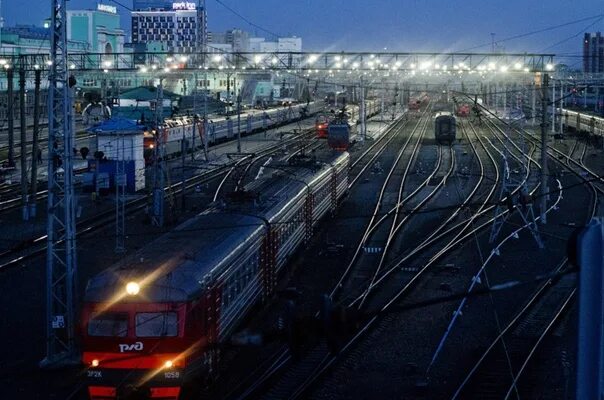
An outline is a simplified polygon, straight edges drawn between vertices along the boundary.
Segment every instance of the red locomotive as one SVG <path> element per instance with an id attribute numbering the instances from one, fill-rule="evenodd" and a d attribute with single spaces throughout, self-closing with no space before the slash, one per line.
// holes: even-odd
<path id="1" fill-rule="evenodd" d="M 456 115 L 460 117 L 468 117 L 470 114 L 470 109 L 471 111 L 470 105 L 464 103 L 457 106 L 457 110 Z"/>
<path id="2" fill-rule="evenodd" d="M 428 93 L 423 92 L 418 95 L 414 96 L 413 96 L 409 99 L 408 108 L 408 109 L 412 111 L 416 111 L 418 110 L 428 102 L 429 98 L 427 94 Z"/>
<path id="3" fill-rule="evenodd" d="M 300 245 L 311 237 L 317 221 L 332 209 L 347 190 L 348 180 L 349 154 L 343 153 L 315 173 L 305 169 L 294 169 L 297 179 L 257 179 L 245 188 L 250 192 L 263 194 L 264 201 L 256 200 L 253 209 L 247 204 L 232 205 L 227 212 L 220 208 L 207 210 L 91 279 L 86 288 L 81 327 L 83 352 L 82 360 L 87 366 L 88 392 L 91 400 L 106 400 L 134 396 L 154 399 L 177 400 L 181 394 L 183 385 L 194 377 L 196 381 L 215 370 L 219 355 L 218 344 L 227 340 L 256 302 L 272 297 L 278 276 L 285 268 L 287 261 Z"/>
<path id="4" fill-rule="evenodd" d="M 322 138 L 326 138 L 328 137 L 328 133 L 329 121 L 327 117 L 323 115 L 321 115 L 317 117 L 315 124 L 316 131 L 317 133 L 317 137 Z"/>

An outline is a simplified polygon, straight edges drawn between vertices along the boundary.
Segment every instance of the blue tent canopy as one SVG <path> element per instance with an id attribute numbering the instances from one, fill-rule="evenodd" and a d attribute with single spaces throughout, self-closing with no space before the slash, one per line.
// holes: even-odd
<path id="1" fill-rule="evenodd" d="M 122 133 L 127 132 L 141 132 L 145 130 L 145 126 L 139 124 L 134 120 L 119 117 L 115 117 L 104 121 L 90 128 L 89 127 L 89 131 L 95 133 L 107 133 L 118 132 Z"/>

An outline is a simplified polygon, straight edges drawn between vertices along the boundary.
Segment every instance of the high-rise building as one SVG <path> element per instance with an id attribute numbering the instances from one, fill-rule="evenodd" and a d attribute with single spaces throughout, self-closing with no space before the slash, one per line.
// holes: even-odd
<path id="1" fill-rule="evenodd" d="M 215 45 L 220 44 L 222 45 L 227 44 L 231 46 L 231 50 L 235 52 L 245 52 L 249 51 L 250 37 L 248 32 L 240 29 L 230 29 L 223 33 L 221 32 L 208 32 L 208 43 L 210 43 L 215 47 Z"/>
<path id="2" fill-rule="evenodd" d="M 231 44 L 234 52 L 247 52 L 249 45 L 249 33 L 240 29 L 232 29 L 227 31 L 226 32 L 226 43 Z"/>
<path id="3" fill-rule="evenodd" d="M 599 31 L 595 33 L 585 33 L 583 43 L 583 71 L 586 73 L 604 73 L 604 38 Z"/>
<path id="4" fill-rule="evenodd" d="M 172 9 L 172 2 L 164 0 L 133 0 L 133 10 L 138 11 L 167 11 Z"/>
<path id="5" fill-rule="evenodd" d="M 159 6 L 160 2 L 146 0 L 138 4 L 156 4 L 159 8 L 150 7 L 137 11 L 131 11 L 132 44 L 144 43 L 149 45 L 161 44 L 163 51 L 181 54 L 193 53 L 203 51 L 206 45 L 206 34 L 207 30 L 206 13 L 204 7 L 197 7 L 195 3 L 187 2 L 177 2 L 170 4 L 169 10 Z"/>

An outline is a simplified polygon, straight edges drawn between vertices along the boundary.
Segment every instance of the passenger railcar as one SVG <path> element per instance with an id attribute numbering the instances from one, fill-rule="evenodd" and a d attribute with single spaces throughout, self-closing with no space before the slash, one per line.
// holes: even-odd
<path id="1" fill-rule="evenodd" d="M 82 360 L 87 367 L 88 393 L 92 400 L 116 399 L 131 394 L 154 399 L 178 399 L 184 383 L 193 378 L 198 379 L 213 371 L 220 354 L 217 345 L 227 340 L 256 303 L 273 295 L 279 274 L 286 268 L 288 260 L 304 241 L 309 240 L 318 221 L 335 207 L 348 188 L 349 154 L 344 152 L 314 173 L 304 169 L 292 169 L 296 179 L 280 172 L 256 180 L 246 187 L 247 192 L 258 193 L 253 205 L 243 203 L 224 208 L 206 210 L 90 280 L 85 293 L 81 327 L 83 351 Z"/>
<path id="2" fill-rule="evenodd" d="M 158 138 L 151 130 L 144 133 L 144 156 L 147 164 L 153 163 L 154 148 L 157 144 L 157 140 L 163 140 L 166 145 L 166 152 L 168 156 L 181 151 L 181 143 L 183 139 L 189 143 L 193 144 L 193 135 L 197 135 L 195 141 L 200 146 L 207 134 L 208 145 L 233 138 L 238 134 L 237 116 L 213 118 L 204 124 L 203 119 L 186 116 L 173 118 L 165 119 L 159 130 Z M 300 119 L 319 112 L 323 106 L 316 102 L 312 102 L 308 104 L 296 104 L 286 108 L 279 107 L 264 111 L 257 111 L 242 115 L 239 128 L 244 135 L 263 129 L 267 129 Z"/>
<path id="3" fill-rule="evenodd" d="M 566 109 L 562 109 L 563 124 L 568 127 L 573 129 L 578 132 L 586 132 L 596 136 L 600 136 L 604 135 L 604 118 L 603 118 L 588 114 Z M 559 113 L 561 109 L 557 109 Z"/>
<path id="4" fill-rule="evenodd" d="M 456 135 L 456 120 L 454 116 L 450 113 L 446 112 L 437 113 L 434 120 L 435 130 L 435 138 L 438 143 L 444 143 L 451 144 L 455 141 Z"/>

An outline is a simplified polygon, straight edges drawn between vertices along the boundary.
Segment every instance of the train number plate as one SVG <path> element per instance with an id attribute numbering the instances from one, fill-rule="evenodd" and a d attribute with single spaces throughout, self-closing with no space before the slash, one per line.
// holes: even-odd
<path id="1" fill-rule="evenodd" d="M 169 371 L 171 372 L 166 372 L 164 373 L 164 377 L 167 379 L 179 379 L 180 377 L 180 372 L 176 371 Z"/>
<path id="2" fill-rule="evenodd" d="M 102 371 L 94 370 L 88 370 L 87 375 L 90 378 L 102 378 Z"/>

